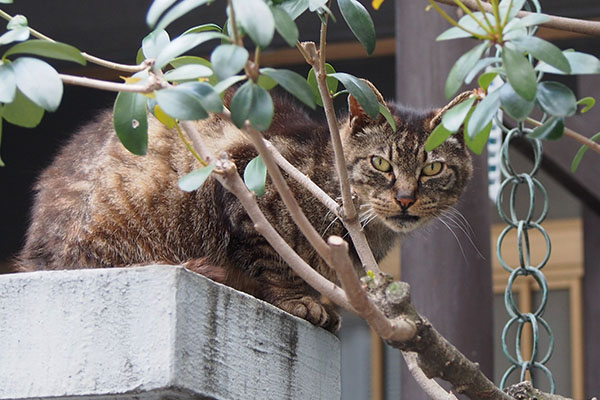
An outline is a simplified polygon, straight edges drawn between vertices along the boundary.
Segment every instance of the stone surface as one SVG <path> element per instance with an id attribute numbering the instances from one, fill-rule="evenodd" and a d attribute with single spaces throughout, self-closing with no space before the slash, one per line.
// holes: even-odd
<path id="1" fill-rule="evenodd" d="M 52 398 L 57 399 L 289 399 L 340 399 L 340 348 L 338 338 L 270 305 L 176 266 L 150 266 L 135 268 L 40 272 L 0 276 L 0 399 Z"/>

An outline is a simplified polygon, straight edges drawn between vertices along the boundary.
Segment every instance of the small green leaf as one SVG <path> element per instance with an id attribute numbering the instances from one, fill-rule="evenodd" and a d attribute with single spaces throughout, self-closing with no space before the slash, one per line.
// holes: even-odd
<path id="1" fill-rule="evenodd" d="M 265 194 L 266 190 L 265 190 L 267 171 L 267 169 L 261 156 L 259 155 L 250 161 L 247 165 L 244 171 L 244 181 L 249 190 L 255 193 L 259 197 Z"/>
<path id="2" fill-rule="evenodd" d="M 169 34 L 165 31 L 161 29 L 157 29 L 152 32 L 145 37 L 142 41 L 142 52 L 146 59 L 153 59 L 157 57 L 166 46 L 170 44 L 170 39 Z"/>
<path id="3" fill-rule="evenodd" d="M 547 81 L 539 83 L 536 100 L 541 109 L 545 112 L 553 116 L 564 117 L 570 116 L 575 114 L 577 109 L 577 101 L 575 95 L 568 87 L 561 83 L 557 82 L 551 82 Z"/>
<path id="4" fill-rule="evenodd" d="M 452 39 L 472 37 L 471 33 L 469 33 L 465 30 L 481 35 L 486 35 L 488 34 L 473 17 L 485 25 L 483 14 L 480 12 L 476 12 L 471 15 L 465 15 L 458 21 L 458 25 L 466 29 L 462 29 L 458 27 L 453 27 L 444 32 L 436 38 L 436 41 L 450 40 Z M 494 20 L 494 16 L 488 12 L 486 17 L 490 20 Z"/>
<path id="5" fill-rule="evenodd" d="M 252 87 L 253 83 L 248 81 L 238 88 L 232 98 L 230 105 L 231 114 L 232 120 L 237 127 L 241 129 L 248 117 L 248 115 L 252 106 L 253 91 Z"/>
<path id="6" fill-rule="evenodd" d="M 208 117 L 208 113 L 202 106 L 197 96 L 191 91 L 181 87 L 183 85 L 179 85 L 174 87 L 155 91 L 156 100 L 163 111 L 164 111 L 169 115 L 180 120 L 193 120 L 204 119 Z"/>
<path id="7" fill-rule="evenodd" d="M 574 174 L 575 173 L 581 162 L 584 155 L 589 148 L 588 146 L 584 145 L 578 150 L 578 151 L 573 160 L 571 166 L 571 170 Z M 600 131 L 593 136 L 589 139 L 594 142 L 600 139 Z"/>
<path id="8" fill-rule="evenodd" d="M 140 47 L 136 55 L 136 64 L 141 64 L 145 59 L 145 57 L 143 53 L 143 49 Z"/>
<path id="9" fill-rule="evenodd" d="M 354 35 L 365 48 L 370 56 L 373 52 L 376 45 L 375 27 L 370 15 L 364 6 L 358 0 L 338 0 L 338 5 L 344 19 Z"/>
<path id="10" fill-rule="evenodd" d="M 571 51 L 563 51 L 563 54 L 569 62 L 571 71 L 571 75 L 594 74 L 600 74 L 600 60 L 592 55 L 584 53 Z M 545 63 L 540 63 L 536 66 L 536 70 L 555 74 L 564 75 L 565 73 Z"/>
<path id="11" fill-rule="evenodd" d="M 453 133 L 444 127 L 443 124 L 439 124 L 431 133 L 427 140 L 425 144 L 425 151 L 429 152 L 433 150 L 445 142 L 446 139 L 450 137 Z"/>
<path id="12" fill-rule="evenodd" d="M 146 17 L 146 21 L 149 27 L 153 28 L 156 23 L 162 14 L 173 4 L 178 0 L 154 0 L 149 9 Z"/>
<path id="13" fill-rule="evenodd" d="M 275 26 L 273 15 L 269 7 L 261 0 L 232 0 L 233 7 L 238 23 L 249 36 L 255 44 L 262 48 L 267 47 L 271 42 L 274 34 Z"/>
<path id="14" fill-rule="evenodd" d="M 211 60 L 215 73 L 220 81 L 236 74 L 244 68 L 248 59 L 249 55 L 248 51 L 244 48 L 233 44 L 223 44 L 214 49 L 211 55 Z"/>
<path id="15" fill-rule="evenodd" d="M 0 0 L 0 3 L 7 4 L 12 4 L 13 2 L 13 0 Z"/>
<path id="16" fill-rule="evenodd" d="M 220 94 L 222 93 L 231 86 L 241 81 L 246 79 L 246 75 L 242 75 L 238 76 L 237 75 L 225 79 L 217 83 L 214 87 L 215 91 Z"/>
<path id="17" fill-rule="evenodd" d="M 208 60 L 201 57 L 193 56 L 182 56 L 174 59 L 169 63 L 173 68 L 178 68 L 182 66 L 191 64 L 202 65 L 206 66 L 212 69 L 212 64 Z"/>
<path id="18" fill-rule="evenodd" d="M 497 57 L 487 57 L 479 60 L 467 75 L 464 80 L 465 84 L 470 84 L 475 77 L 476 77 L 478 73 L 492 64 L 497 63 L 501 63 L 501 58 Z"/>
<path id="19" fill-rule="evenodd" d="M 505 26 L 503 33 L 505 34 L 513 30 L 525 28 L 532 26 L 543 24 L 552 20 L 548 15 L 539 13 L 532 13 L 521 19 L 515 18 Z"/>
<path id="20" fill-rule="evenodd" d="M 172 81 L 177 82 L 189 80 L 194 80 L 200 78 L 204 78 L 212 76 L 213 72 L 210 68 L 204 65 L 196 64 L 188 64 L 165 72 L 164 77 L 167 81 Z"/>
<path id="21" fill-rule="evenodd" d="M 451 40 L 461 38 L 465 38 L 472 37 L 472 35 L 466 31 L 458 27 L 451 27 L 445 31 L 436 38 L 436 41 L 440 41 Z"/>
<path id="22" fill-rule="evenodd" d="M 313 67 L 309 71 L 307 78 L 307 82 L 311 88 L 313 92 L 315 99 L 316 104 L 322 107 L 323 104 L 316 79 L 316 77 Z M 336 72 L 334 68 L 331 64 L 326 63 L 325 66 L 326 72 L 328 75 L 326 79 L 326 84 L 330 93 L 336 93 L 338 86 L 338 79 L 328 76 Z"/>
<path id="23" fill-rule="evenodd" d="M 213 23 L 209 23 L 207 24 L 203 24 L 190 28 L 183 33 L 183 35 L 189 34 L 192 33 L 197 33 L 201 32 L 210 31 L 223 32 L 223 30 L 220 26 Z"/>
<path id="24" fill-rule="evenodd" d="M 13 42 L 17 42 L 24 41 L 28 39 L 30 35 L 30 30 L 26 27 L 19 27 L 17 28 L 11 29 L 6 32 L 0 36 L 0 45 L 8 44 Z"/>
<path id="25" fill-rule="evenodd" d="M 187 82 L 176 86 L 181 90 L 186 90 L 191 92 L 202 107 L 204 109 L 209 112 L 218 113 L 223 112 L 223 103 L 221 98 L 212 86 L 203 82 Z"/>
<path id="26" fill-rule="evenodd" d="M 478 82 L 479 86 L 484 90 L 487 91 L 490 85 L 493 81 L 498 75 L 498 72 L 492 71 L 483 74 L 479 77 Z"/>
<path id="27" fill-rule="evenodd" d="M 44 57 L 76 62 L 82 65 L 86 65 L 86 60 L 78 49 L 70 45 L 58 42 L 51 42 L 44 40 L 29 40 L 12 46 L 4 55 L 4 57 L 15 54 L 32 54 Z"/>
<path id="28" fill-rule="evenodd" d="M 303 13 L 308 9 L 309 5 L 308 0 L 298 0 L 296 1 L 285 1 L 281 2 L 280 6 L 288 13 L 293 20 L 295 20 Z"/>
<path id="29" fill-rule="evenodd" d="M 22 57 L 15 60 L 12 64 L 16 79 L 16 84 L 20 91 L 32 101 L 41 107 L 48 111 L 55 111 L 60 104 L 63 92 L 63 86 L 62 81 L 57 71 L 51 66 L 42 60 L 26 57 Z"/>
<path id="30" fill-rule="evenodd" d="M 483 53 L 489 45 L 485 42 L 473 48 L 459 58 L 450 71 L 446 81 L 445 94 L 448 99 L 455 95 L 455 94 L 461 86 L 465 78 L 469 72 L 476 64 L 481 57 Z"/>
<path id="31" fill-rule="evenodd" d="M 258 79 L 256 83 L 268 91 L 272 89 L 278 85 L 277 81 L 276 81 L 268 76 L 263 74 L 264 75 L 259 75 Z"/>
<path id="32" fill-rule="evenodd" d="M 228 40 L 227 36 L 218 32 L 203 32 L 199 33 L 194 33 L 177 37 L 166 46 L 157 57 L 155 63 L 154 69 L 162 69 L 163 67 L 182 54 L 203 43 L 210 40 L 217 39 Z"/>
<path id="33" fill-rule="evenodd" d="M 17 90 L 14 99 L 11 103 L 5 104 L 3 111 L 3 116 L 5 120 L 15 125 L 27 128 L 35 128 L 40 122 L 44 114 L 44 109 L 29 100 L 26 96 L 22 94 L 20 90 Z"/>
<path id="34" fill-rule="evenodd" d="M 528 101 L 532 101 L 535 99 L 537 88 L 536 74 L 528 59 L 520 52 L 511 48 L 508 44 L 503 47 L 502 53 L 502 57 L 508 80 L 516 92 L 524 99 Z"/>
<path id="35" fill-rule="evenodd" d="M 207 165 L 207 166 L 200 168 L 189 173 L 179 179 L 178 184 L 179 188 L 187 192 L 191 192 L 196 190 L 201 187 L 206 180 L 210 175 L 213 170 L 215 169 L 215 165 Z"/>
<path id="36" fill-rule="evenodd" d="M 532 133 L 527 136 L 531 138 L 550 140 L 558 140 L 563 136 L 565 127 L 564 118 L 552 116 L 541 126 L 535 128 Z"/>
<path id="37" fill-rule="evenodd" d="M 379 103 L 379 110 L 380 114 L 382 114 L 394 132 L 396 132 L 397 128 L 396 123 L 390 111 L 386 105 Z"/>
<path id="38" fill-rule="evenodd" d="M 518 47 L 523 52 L 528 52 L 538 59 L 568 74 L 571 70 L 569 62 L 560 49 L 551 43 L 537 37 L 531 36 L 526 36 L 517 38 L 510 41 Z"/>
<path id="39" fill-rule="evenodd" d="M 173 129 L 177 124 L 177 121 L 162 110 L 158 104 L 155 104 L 152 109 L 153 113 L 154 116 L 169 129 Z"/>
<path id="40" fill-rule="evenodd" d="M 514 18 L 517 14 L 523 7 L 526 1 L 527 0 L 502 0 L 499 5 L 500 17 L 501 22 L 509 21 Z"/>
<path id="41" fill-rule="evenodd" d="M 534 108 L 535 103 L 525 100 L 515 92 L 510 83 L 505 83 L 502 87 L 497 90 L 500 92 L 500 101 L 504 111 L 510 116 L 517 121 L 522 121 L 527 118 Z"/>
<path id="42" fill-rule="evenodd" d="M 305 79 L 297 73 L 289 70 L 268 68 L 262 68 L 259 72 L 273 79 L 286 90 L 312 109 L 315 109 L 316 106 L 312 89 Z"/>
<path id="43" fill-rule="evenodd" d="M 490 135 L 492 128 L 492 122 L 489 122 L 487 126 L 479 133 L 472 139 L 466 131 L 464 133 L 465 143 L 469 149 L 478 155 L 481 155 L 486 145 Z"/>
<path id="44" fill-rule="evenodd" d="M 146 97 L 140 93 L 120 92 L 117 96 L 114 106 L 114 128 L 119 139 L 125 148 L 132 153 L 138 155 L 146 155 L 148 146 L 148 126 L 146 104 Z"/>
<path id="45" fill-rule="evenodd" d="M 16 91 L 16 81 L 14 73 L 12 66 L 10 62 L 5 63 L 0 65 L 0 103 L 9 103 L 13 101 L 15 97 Z"/>
<path id="46" fill-rule="evenodd" d="M 592 97 L 586 97 L 577 101 L 577 105 L 582 105 L 585 107 L 580 110 L 581 114 L 585 113 L 594 107 L 596 103 L 596 100 Z"/>
<path id="47" fill-rule="evenodd" d="M 7 25 L 7 29 L 11 30 L 26 27 L 28 27 L 28 22 L 27 18 L 23 15 L 17 14 L 19 15 L 16 15 L 9 21 Z"/>
<path id="48" fill-rule="evenodd" d="M 299 32 L 297 27 L 294 21 L 286 11 L 282 7 L 278 6 L 273 6 L 271 9 L 273 16 L 276 30 L 286 42 L 289 46 L 294 47 L 299 37 Z"/>
<path id="49" fill-rule="evenodd" d="M 468 133 L 468 136 L 473 139 L 486 128 L 486 126 L 490 123 L 500 107 L 500 90 L 495 90 L 487 95 L 475 108 L 469 119 L 465 124 L 465 129 Z"/>
<path id="50" fill-rule="evenodd" d="M 274 107 L 269 93 L 263 88 L 255 84 L 251 81 L 247 81 L 235 93 L 231 101 L 231 110 L 232 120 L 238 128 L 242 128 L 247 119 L 255 129 L 263 131 L 268 129 L 274 114 Z"/>
<path id="51" fill-rule="evenodd" d="M 158 23 L 155 29 L 164 29 L 174 21 L 178 19 L 188 13 L 192 10 L 208 2 L 210 0 L 183 0 L 178 4 L 174 6 L 165 13 Z"/>
<path id="52" fill-rule="evenodd" d="M 456 133 L 460 128 L 464 121 L 467 115 L 471 109 L 477 97 L 473 96 L 472 97 L 458 104 L 445 112 L 442 118 L 442 124 L 446 129 L 452 133 Z"/>
<path id="53" fill-rule="evenodd" d="M 377 97 L 371 88 L 357 77 L 346 73 L 335 73 L 327 75 L 337 79 L 342 82 L 343 85 L 358 102 L 367 114 L 372 118 L 376 118 L 379 113 L 379 103 Z"/>

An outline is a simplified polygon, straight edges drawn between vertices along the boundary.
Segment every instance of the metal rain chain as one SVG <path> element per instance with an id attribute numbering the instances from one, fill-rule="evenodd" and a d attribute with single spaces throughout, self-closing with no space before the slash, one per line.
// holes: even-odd
<path id="1" fill-rule="evenodd" d="M 548 285 L 541 270 L 550 258 L 551 246 L 549 236 L 541 224 L 548 212 L 548 198 L 546 188 L 534 177 L 540 168 L 542 156 L 542 145 L 540 140 L 526 137 L 532 131 L 524 127 L 522 123 L 516 128 L 509 130 L 496 119 L 496 123 L 507 134 L 501 149 L 501 170 L 506 179 L 501 183 L 496 202 L 499 215 L 508 225 L 499 236 L 497 244 L 497 256 L 500 263 L 510 274 L 505 292 L 505 305 L 510 317 L 502 332 L 502 345 L 504 353 L 512 364 L 503 375 L 500 385 L 503 389 L 507 380 L 513 372 L 520 369 L 520 381 L 525 381 L 527 370 L 534 386 L 534 370 L 541 370 L 550 381 L 551 393 L 555 393 L 555 383 L 550 371 L 545 365 L 553 354 L 554 338 L 548 323 L 542 318 L 546 307 L 548 296 Z M 517 278 L 527 279 L 531 275 L 540 287 L 541 301 L 537 309 L 531 313 L 521 312 L 515 303 L 513 296 L 513 286 Z M 519 173 L 514 170 L 510 162 L 509 149 L 511 141 L 520 137 L 531 145 L 534 155 L 534 167 L 529 173 Z M 507 234 L 516 229 L 519 260 L 519 265 L 513 268 L 503 259 L 501 249 Z M 546 253 L 542 261 L 535 266 L 531 266 L 529 232 L 537 230 L 544 238 L 546 243 Z M 523 219 L 518 218 L 516 207 L 516 197 L 519 186 L 529 192 L 529 208 Z M 532 348 L 530 359 L 525 357 L 522 350 L 522 339 L 523 329 L 527 324 L 531 324 Z M 511 354 L 507 341 L 509 329 L 516 324 L 515 357 Z M 543 208 L 539 217 L 534 218 L 535 208 L 536 187 L 543 198 Z M 539 337 L 545 332 L 549 338 L 549 347 L 545 354 L 539 352 Z M 504 212 L 502 205 L 508 203 L 509 214 Z"/>

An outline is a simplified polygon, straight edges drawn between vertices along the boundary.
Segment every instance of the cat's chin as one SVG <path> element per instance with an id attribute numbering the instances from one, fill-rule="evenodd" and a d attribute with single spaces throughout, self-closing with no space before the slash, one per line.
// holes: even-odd
<path id="1" fill-rule="evenodd" d="M 396 232 L 401 233 L 407 233 L 412 231 L 422 225 L 423 221 L 424 222 L 422 218 L 418 216 L 403 214 L 399 215 L 386 217 L 384 221 L 386 225 Z"/>

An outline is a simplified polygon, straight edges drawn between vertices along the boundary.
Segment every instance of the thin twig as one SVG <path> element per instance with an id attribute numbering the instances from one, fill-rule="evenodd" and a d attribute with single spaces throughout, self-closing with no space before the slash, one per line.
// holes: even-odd
<path id="1" fill-rule="evenodd" d="M 565 127 L 564 135 L 588 147 L 592 150 L 600 154 L 600 144 L 593 141 L 581 134 L 577 132 Z M 531 118 L 527 118 L 527 121 L 536 126 L 540 126 L 544 125 L 541 122 Z"/>
<path id="2" fill-rule="evenodd" d="M 417 354 L 412 352 L 402 351 L 403 357 L 407 365 L 409 371 L 418 384 L 432 400 L 458 400 L 452 393 L 449 393 L 434 380 L 427 377 L 423 371 L 418 365 L 418 358 Z"/>
<path id="3" fill-rule="evenodd" d="M 144 85 L 138 84 L 130 84 L 106 81 L 90 78 L 63 74 L 59 74 L 59 76 L 64 83 L 79 86 L 87 87 L 106 91 L 125 92 L 146 93 L 150 93 L 163 86 L 159 83 L 152 83 Z"/>

